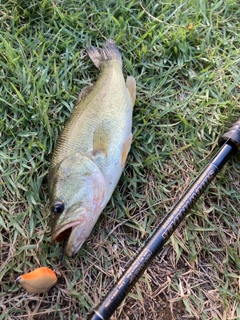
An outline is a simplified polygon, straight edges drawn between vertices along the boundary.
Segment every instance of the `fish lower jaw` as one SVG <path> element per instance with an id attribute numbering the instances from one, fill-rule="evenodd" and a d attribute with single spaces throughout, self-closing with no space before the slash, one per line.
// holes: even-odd
<path id="1" fill-rule="evenodd" d="M 72 228 L 67 240 L 67 242 L 65 248 L 65 252 L 67 256 L 71 257 L 75 255 L 80 249 L 83 244 L 86 240 L 91 232 L 98 218 L 99 214 L 98 214 L 93 218 L 88 217 L 88 218 L 83 224 L 83 222 L 79 224 Z"/>

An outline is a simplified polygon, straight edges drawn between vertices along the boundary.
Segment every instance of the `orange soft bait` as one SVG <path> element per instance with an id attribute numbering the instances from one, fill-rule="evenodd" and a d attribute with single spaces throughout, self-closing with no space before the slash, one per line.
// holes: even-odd
<path id="1" fill-rule="evenodd" d="M 26 274 L 24 274 L 20 276 L 16 279 L 16 282 L 20 284 L 27 292 L 33 294 L 40 293 L 44 293 L 50 290 L 50 288 L 54 286 L 57 282 L 57 278 L 56 274 L 52 270 L 47 267 L 40 267 Z"/>

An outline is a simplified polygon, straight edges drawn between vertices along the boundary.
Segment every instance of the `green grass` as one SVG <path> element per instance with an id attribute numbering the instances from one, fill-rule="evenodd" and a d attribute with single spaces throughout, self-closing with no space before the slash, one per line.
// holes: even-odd
<path id="1" fill-rule="evenodd" d="M 234 0 L 196 1 L 97 1 L 12 1 L 1 1 L 0 8 L 0 227 L 0 319 L 85 319 L 88 311 L 98 304 L 127 263 L 164 215 L 171 209 L 183 192 L 214 154 L 218 139 L 228 128 L 229 124 L 240 118 L 240 43 L 239 36 L 240 6 Z M 84 50 L 89 44 L 100 45 L 108 38 L 114 38 L 122 52 L 125 75 L 132 74 L 137 80 L 137 101 L 134 109 L 133 126 L 134 139 L 126 168 L 112 198 L 86 243 L 74 259 L 64 258 L 63 265 L 59 270 L 59 284 L 46 295 L 25 297 L 22 288 L 12 286 L 19 275 L 42 265 L 56 267 L 61 250 L 50 242 L 50 218 L 48 206 L 47 175 L 52 152 L 58 135 L 71 112 L 82 88 L 97 78 L 98 72 L 86 55 Z M 185 220 L 167 243 L 163 251 L 151 265 L 124 303 L 115 314 L 115 319 L 227 319 L 240 319 L 239 294 L 240 261 L 239 257 L 240 191 L 239 178 L 240 166 L 239 157 L 228 162 Z"/>

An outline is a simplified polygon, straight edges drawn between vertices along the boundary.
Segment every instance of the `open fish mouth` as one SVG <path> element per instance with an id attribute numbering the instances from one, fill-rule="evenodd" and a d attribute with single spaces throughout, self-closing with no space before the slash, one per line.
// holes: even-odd
<path id="1" fill-rule="evenodd" d="M 63 220 L 59 225 L 55 225 L 52 234 L 52 241 L 57 242 L 64 241 L 65 247 L 65 252 L 67 256 L 71 256 L 75 255 L 85 241 L 87 237 L 91 231 L 95 222 L 97 222 L 91 216 L 89 212 L 82 208 L 75 211 L 76 217 L 76 219 L 67 222 Z M 72 214 L 74 211 L 71 211 Z"/>
<path id="2" fill-rule="evenodd" d="M 52 236 L 52 241 L 55 242 L 61 242 L 63 240 L 67 241 L 69 238 L 73 230 L 78 226 L 82 223 L 82 220 L 78 220 L 71 223 L 66 223 L 68 224 L 63 225 L 57 230 L 55 230 L 54 234 Z"/>

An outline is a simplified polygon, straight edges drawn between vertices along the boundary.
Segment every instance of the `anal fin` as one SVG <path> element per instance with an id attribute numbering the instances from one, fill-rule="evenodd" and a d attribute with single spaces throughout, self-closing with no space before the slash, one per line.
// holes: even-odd
<path id="1" fill-rule="evenodd" d="M 128 76 L 126 80 L 126 87 L 128 90 L 129 91 L 132 102 L 132 106 L 133 108 L 135 103 L 136 97 L 136 82 L 134 77 L 130 76 Z"/>

